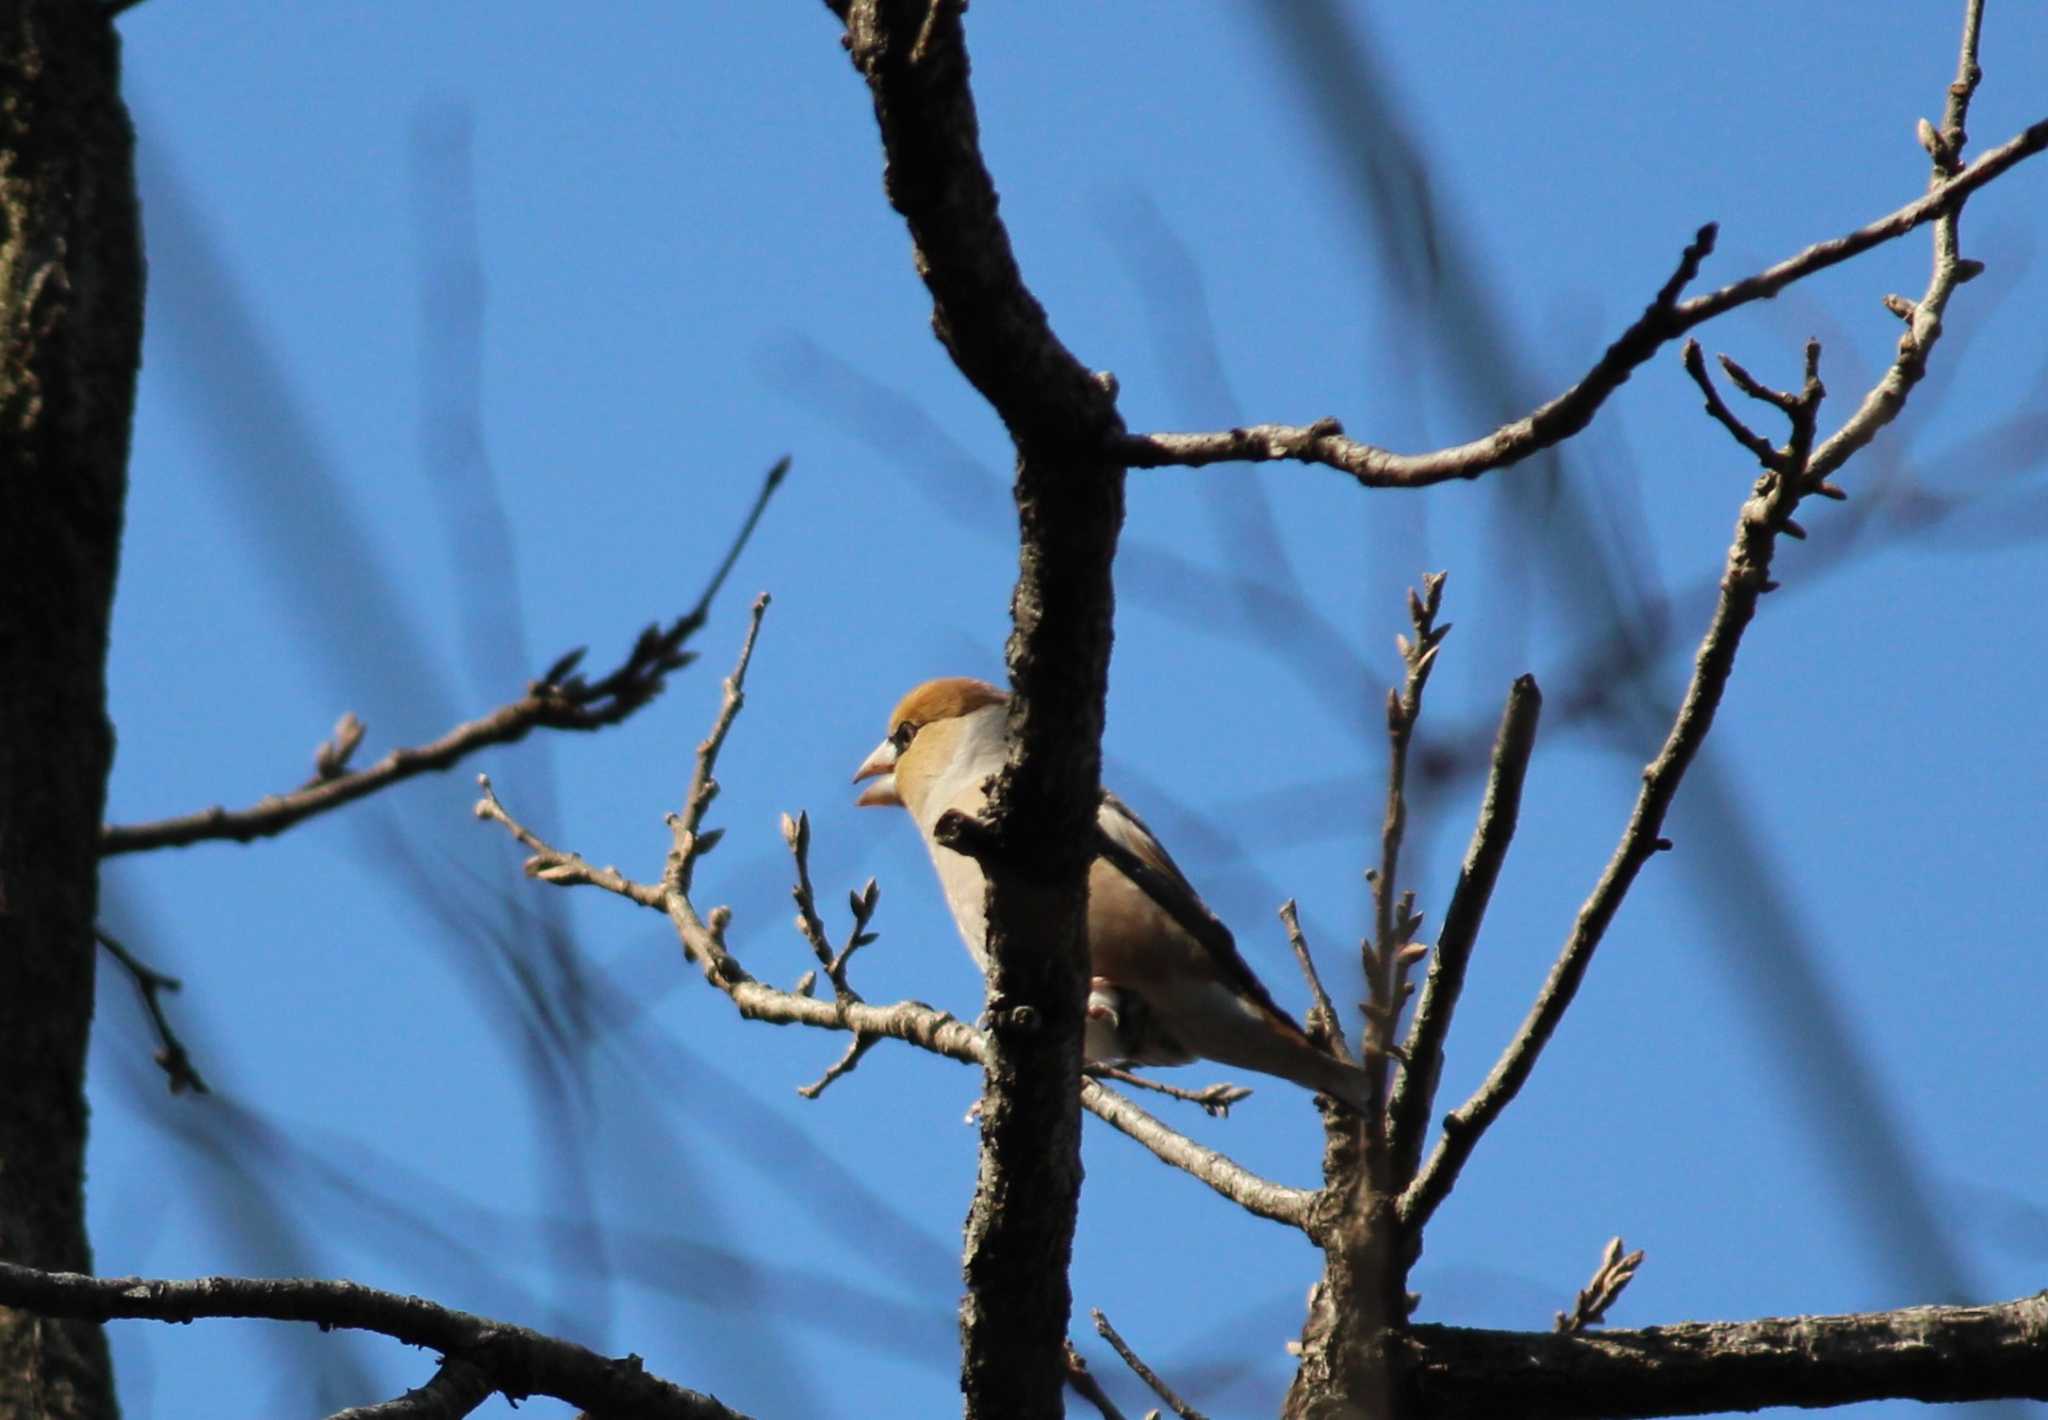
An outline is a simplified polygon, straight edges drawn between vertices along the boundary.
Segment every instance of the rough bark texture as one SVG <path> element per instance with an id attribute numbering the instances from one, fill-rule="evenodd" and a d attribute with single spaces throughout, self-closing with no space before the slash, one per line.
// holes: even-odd
<path id="1" fill-rule="evenodd" d="M 1409 1350 L 1403 1413 L 1421 1417 L 1606 1417 L 1617 1420 L 1790 1406 L 1821 1407 L 1897 1397 L 1933 1403 L 2018 1398 L 2048 1399 L 2048 1293 L 2001 1304 L 1977 1307 L 1923 1307 L 1870 1315 L 1794 1317 L 1735 1323 L 1690 1324 L 1569 1336 L 1416 1326 L 1402 1344 Z"/>
<path id="2" fill-rule="evenodd" d="M 142 259 L 132 168 L 132 132 L 118 93 L 119 42 L 100 7 L 71 0 L 0 0 L 0 1257 L 50 1269 L 90 1271 L 82 1186 L 87 1117 L 83 1079 L 93 1000 L 98 836 L 113 739 L 105 708 L 104 672 L 141 325 Z M 0 1416 L 60 1420 L 116 1413 L 105 1338 L 92 1322 L 47 1320 L 0 1307 Z"/>
<path id="3" fill-rule="evenodd" d="M 1286 1420 L 1385 1420 L 1400 1413 L 1392 1403 L 1398 1359 L 1392 1349 L 1407 1312 L 1402 1286 L 1401 1243 L 1385 1148 L 1374 1148 L 1362 1121 L 1352 1112 L 1331 1108 L 1325 1119 L 1324 1187 L 1310 1207 L 1308 1232 L 1325 1253 L 1325 1273 L 1313 1290 L 1301 1340 L 1300 1362 L 1281 1411 Z"/>
<path id="4" fill-rule="evenodd" d="M 1086 982 L 1085 879 L 1099 794 L 1100 741 L 1112 627 L 1111 565 L 1123 517 L 1123 468 L 1104 453 L 1123 432 L 1110 379 L 1096 377 L 1061 344 L 1022 278 L 997 211 L 997 192 L 980 155 L 959 6 L 922 0 L 861 0 L 845 7 L 851 56 L 869 84 L 887 157 L 886 190 L 911 230 L 919 273 L 934 298 L 933 328 L 960 369 L 998 412 L 1016 444 L 1021 556 L 1010 645 L 1012 754 L 973 845 L 988 869 L 989 1031 L 980 1172 L 967 1226 L 962 1379 L 968 1417 L 1061 1417 L 1069 1295 L 1066 1275 L 1080 1186 L 1078 1073 Z"/>

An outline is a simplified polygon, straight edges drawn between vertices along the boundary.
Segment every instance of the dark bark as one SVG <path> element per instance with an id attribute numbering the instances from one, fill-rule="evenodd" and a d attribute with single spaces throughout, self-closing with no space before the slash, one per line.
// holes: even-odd
<path id="1" fill-rule="evenodd" d="M 129 121 L 119 95 L 119 42 L 101 8 L 73 0 L 5 0 L 0 10 L 0 306 L 0 1256 L 50 1269 L 90 1271 L 82 1189 L 87 1117 L 83 1080 L 93 1001 L 98 835 L 114 736 L 106 714 L 104 673 L 140 338 L 143 273 Z M 116 1413 L 108 1351 L 98 1326 L 0 1309 L 0 1417 L 104 1417 Z"/>
<path id="2" fill-rule="evenodd" d="M 933 328 L 964 375 L 988 399 L 1016 442 L 1020 553 L 1010 646 L 1012 751 L 982 829 L 961 842 L 989 868 L 990 1020 L 980 1173 L 967 1224 L 962 1381 L 969 1417 L 1061 1417 L 1070 1295 L 1066 1276 L 1080 1187 L 1078 1074 L 1088 965 L 1083 916 L 1096 806 L 1113 607 L 1111 565 L 1123 517 L 1123 468 L 1103 452 L 1123 433 L 1111 380 L 1093 374 L 1061 344 L 1023 280 L 998 213 L 996 190 L 981 157 L 958 6 L 947 0 L 862 0 L 846 7 L 849 48 L 870 88 L 887 158 L 886 191 L 913 236 L 918 270 L 934 300 Z"/>
<path id="3" fill-rule="evenodd" d="M 2048 1399 L 2048 1293 L 1991 1306 L 1914 1308 L 1878 1314 L 1781 1318 L 1735 1323 L 1698 1323 L 1571 1336 L 1418 1325 L 1407 1340 L 1406 1414 L 1422 1417 L 1608 1417 L 1613 1420 L 1754 1410 L 1782 1406 L 1820 1407 L 1883 1399 L 1947 1402 L 2018 1398 Z"/>

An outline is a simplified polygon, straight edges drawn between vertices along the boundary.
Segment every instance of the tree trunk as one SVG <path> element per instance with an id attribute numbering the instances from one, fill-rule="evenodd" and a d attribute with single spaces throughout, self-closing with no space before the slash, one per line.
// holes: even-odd
<path id="1" fill-rule="evenodd" d="M 119 42 L 101 6 L 74 0 L 0 0 L 0 1256 L 43 1268 L 90 1271 L 82 1186 L 87 1114 L 84 1073 L 93 1002 L 98 834 L 114 737 L 106 715 L 104 671 L 140 339 L 143 274 L 129 122 L 118 93 Z M 46 1320 L 0 1307 L 0 1420 L 114 1416 L 116 1407 L 108 1349 L 97 1325 Z"/>

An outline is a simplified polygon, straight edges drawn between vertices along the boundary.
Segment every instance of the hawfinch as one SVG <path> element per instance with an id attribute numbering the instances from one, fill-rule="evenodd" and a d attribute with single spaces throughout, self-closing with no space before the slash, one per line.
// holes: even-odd
<path id="1" fill-rule="evenodd" d="M 1366 1083 L 1362 1070 L 1324 1054 L 1274 1001 L 1237 951 L 1229 930 L 1209 912 L 1163 847 L 1125 805 L 1105 791 L 1098 817 L 1100 840 L 1090 871 L 1087 928 L 1092 970 L 1083 1053 L 1092 1064 L 1183 1065 L 1199 1057 L 1284 1078 L 1363 1109 Z M 934 842 L 933 827 L 948 809 L 976 817 L 985 805 L 985 784 L 1006 762 L 1006 692 L 970 677 L 928 681 L 905 696 L 889 717 L 887 738 L 860 764 L 853 781 L 873 780 L 856 798 L 862 806 L 900 805 L 909 811 L 928 847 L 950 909 L 972 957 L 986 972 L 984 876 L 978 861 Z"/>

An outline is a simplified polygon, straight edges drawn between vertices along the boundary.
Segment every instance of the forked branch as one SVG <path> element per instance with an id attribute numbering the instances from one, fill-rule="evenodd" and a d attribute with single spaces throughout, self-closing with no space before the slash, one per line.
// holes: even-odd
<path id="1" fill-rule="evenodd" d="M 481 797 L 474 810 L 478 818 L 498 823 L 529 851 L 525 872 L 557 886 L 592 885 L 669 917 L 688 960 L 748 1019 L 851 1033 L 855 1039 L 827 1075 L 804 1092 L 814 1096 L 830 1081 L 851 1069 L 865 1049 L 859 1042 L 896 1039 L 963 1063 L 984 1064 L 986 1044 L 981 1032 L 945 1012 L 912 1000 L 884 1006 L 862 1001 L 852 993 L 824 1000 L 805 991 L 782 990 L 753 977 L 724 940 L 732 913 L 722 906 L 700 913 L 690 894 L 696 863 L 719 842 L 723 830 L 703 828 L 703 816 L 717 796 L 716 761 L 744 700 L 744 680 L 768 600 L 756 600 L 739 658 L 726 682 L 711 733 L 700 743 L 683 812 L 670 818 L 672 843 L 662 883 L 644 883 L 549 844 L 508 812 L 487 778 L 479 777 Z M 1312 1193 L 1271 1182 L 1164 1124 L 1124 1096 L 1091 1078 L 1081 1082 L 1081 1105 L 1176 1168 L 1180 1168 L 1255 1215 L 1296 1227 L 1304 1226 Z M 865 924 L 856 913 L 855 941 Z M 844 949 L 833 958 L 844 965 Z"/>
<path id="2" fill-rule="evenodd" d="M 1263 424 L 1214 432 L 1141 434 L 1122 437 L 1113 451 L 1129 468 L 1147 468 L 1287 460 L 1324 465 L 1352 476 L 1361 486 L 1414 488 L 1474 477 L 1517 463 L 1580 432 L 1615 391 L 1664 345 L 1700 325 L 1745 304 L 1774 296 L 1790 285 L 1931 222 L 1953 217 L 1969 195 L 2048 146 L 2048 119 L 2041 120 L 1954 174 L 1945 171 L 1929 193 L 1843 236 L 1819 242 L 1770 267 L 1707 294 L 1681 301 L 1678 293 L 1696 277 L 1701 261 L 1713 248 L 1715 225 L 1703 226 L 1672 277 L 1641 314 L 1576 384 L 1523 418 L 1468 443 L 1424 454 L 1402 454 L 1349 439 L 1338 420 L 1329 417 L 1305 426 Z M 1961 121 L 1953 106 L 1944 133 L 1961 134 Z"/>
<path id="3" fill-rule="evenodd" d="M 581 647 L 559 658 L 518 698 L 423 745 L 394 748 L 368 768 L 352 771 L 347 766 L 363 735 L 363 723 L 352 714 L 344 716 L 334 735 L 315 750 L 315 775 L 296 791 L 267 796 L 240 811 L 217 806 L 181 817 L 101 829 L 100 853 L 105 856 L 219 840 L 249 842 L 281 833 L 304 820 L 338 808 L 425 773 L 446 770 L 484 748 L 521 741 L 536 728 L 588 732 L 619 723 L 659 695 L 670 674 L 687 666 L 695 655 L 685 645 L 706 622 L 714 598 L 791 465 L 786 456 L 771 466 L 747 515 L 696 604 L 672 622 L 645 627 L 626 657 L 608 673 L 592 681 L 576 672 L 585 652 Z"/>

